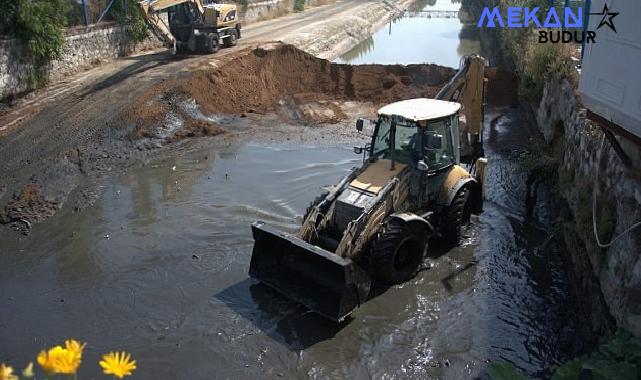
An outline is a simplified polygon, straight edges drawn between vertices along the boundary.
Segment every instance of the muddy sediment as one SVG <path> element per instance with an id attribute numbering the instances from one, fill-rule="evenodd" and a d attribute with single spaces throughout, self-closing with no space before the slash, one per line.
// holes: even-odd
<path id="1" fill-rule="evenodd" d="M 434 97 L 438 91 L 454 74 L 455 70 L 435 65 L 369 65 L 355 66 L 332 63 L 304 52 L 290 45 L 276 44 L 265 48 L 249 49 L 215 69 L 198 71 L 188 78 L 165 81 L 143 96 L 123 113 L 119 124 L 132 127 L 134 137 L 151 135 L 149 129 L 155 127 L 168 113 L 176 112 L 177 104 L 189 100 L 195 101 L 204 115 L 230 114 L 243 116 L 249 113 L 261 114 L 280 111 L 284 108 L 293 109 L 302 122 L 316 124 L 339 122 L 347 117 L 340 107 L 341 103 L 347 101 L 368 102 L 377 107 L 390 102 L 417 97 Z M 191 128 L 191 123 L 187 123 L 187 128 Z"/>
<path id="2" fill-rule="evenodd" d="M 11 228 L 17 231 L 27 233 L 30 228 L 32 223 L 41 221 L 55 214 L 58 210 L 60 205 L 59 203 L 45 198 L 39 185 L 31 183 L 24 186 L 19 193 L 10 200 L 6 205 L 3 213 L 0 211 L 0 223 L 11 224 Z"/>

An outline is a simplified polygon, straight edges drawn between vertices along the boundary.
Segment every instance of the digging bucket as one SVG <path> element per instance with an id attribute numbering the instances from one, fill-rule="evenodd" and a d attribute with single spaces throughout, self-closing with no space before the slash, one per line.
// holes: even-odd
<path id="1" fill-rule="evenodd" d="M 287 297 L 332 320 L 340 322 L 364 301 L 369 293 L 371 279 L 367 273 L 351 260 L 345 259 L 319 247 L 314 246 L 296 237 L 279 231 L 261 222 L 256 222 L 252 224 L 254 243 L 249 272 L 250 276 L 273 288 Z"/>

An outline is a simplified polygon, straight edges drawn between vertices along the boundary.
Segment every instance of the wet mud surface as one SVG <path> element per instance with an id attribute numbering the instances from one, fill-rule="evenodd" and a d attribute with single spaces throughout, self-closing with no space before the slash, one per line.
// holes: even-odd
<path id="1" fill-rule="evenodd" d="M 334 183 L 361 160 L 347 145 L 321 141 L 318 127 L 270 126 L 269 121 L 254 130 L 282 132 L 291 137 L 290 143 L 231 139 L 223 146 L 215 139 L 201 139 L 143 167 L 133 167 L 105 182 L 92 206 L 76 212 L 68 206 L 43 223 L 35 224 L 29 237 L 2 230 L 3 253 L 0 257 L 0 340 L 12 351 L 3 353 L 11 363 L 26 363 L 37 350 L 70 336 L 89 341 L 85 362 L 95 362 L 101 352 L 124 346 L 138 359 L 137 378 L 356 378 L 485 378 L 488 363 L 505 359 L 530 374 L 541 377 L 554 365 L 570 357 L 576 347 L 571 303 L 559 253 L 548 229 L 550 217 L 545 209 L 546 187 L 538 186 L 531 210 L 526 209 L 528 173 L 517 172 L 511 152 L 528 145 L 533 137 L 518 109 L 488 113 L 486 132 L 488 166 L 485 212 L 474 220 L 463 245 L 450 250 L 434 250 L 419 275 L 407 283 L 387 289 L 375 288 L 374 296 L 343 325 L 336 326 L 247 277 L 252 241 L 249 223 L 261 219 L 282 230 L 295 232 L 307 203 L 326 186 Z M 80 371 L 80 379 L 97 375 L 98 369 L 88 365 Z M 247 117 L 233 120 L 236 129 L 247 128 Z M 87 196 L 78 191 L 71 194 L 70 201 Z M 305 128 L 305 133 L 295 133 L 293 128 Z"/>

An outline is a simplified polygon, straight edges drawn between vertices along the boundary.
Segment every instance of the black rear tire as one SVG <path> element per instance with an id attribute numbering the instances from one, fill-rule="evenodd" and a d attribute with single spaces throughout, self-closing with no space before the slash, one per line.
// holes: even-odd
<path id="1" fill-rule="evenodd" d="M 462 228 L 469 224 L 470 220 L 472 204 L 470 196 L 470 190 L 468 187 L 464 187 L 455 196 L 450 206 L 445 209 L 441 222 L 441 230 L 443 238 L 448 244 L 457 245 L 459 244 L 462 236 Z"/>
<path id="2" fill-rule="evenodd" d="M 427 247 L 428 235 L 425 227 L 418 223 L 408 223 L 396 218 L 391 218 L 385 222 L 374 241 L 368 256 L 368 265 L 371 276 L 379 282 L 389 285 L 399 284 L 409 280 L 417 274 L 423 261 Z"/>
<path id="3" fill-rule="evenodd" d="M 229 47 L 236 46 L 238 41 L 238 37 L 236 29 L 233 29 L 229 31 L 229 35 L 228 36 L 225 40 L 225 47 Z"/>
<path id="4" fill-rule="evenodd" d="M 206 46 L 205 44 L 206 52 L 210 54 L 216 53 L 219 49 L 220 48 L 219 43 L 219 38 L 218 34 L 214 33 L 207 35 Z"/>

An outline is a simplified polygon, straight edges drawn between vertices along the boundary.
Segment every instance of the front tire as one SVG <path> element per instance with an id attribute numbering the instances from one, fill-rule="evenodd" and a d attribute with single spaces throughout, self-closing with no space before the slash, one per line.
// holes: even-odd
<path id="1" fill-rule="evenodd" d="M 385 222 L 374 241 L 370 250 L 368 260 L 369 271 L 372 277 L 384 284 L 391 285 L 402 283 L 411 279 L 417 274 L 423 261 L 427 245 L 428 235 L 426 229 L 418 223 L 408 223 L 396 218 L 391 218 Z"/>
<path id="2" fill-rule="evenodd" d="M 441 222 L 442 227 L 441 229 L 444 240 L 451 245 L 458 245 L 461 239 L 463 226 L 469 225 L 472 207 L 470 195 L 470 189 L 466 186 L 457 193 L 450 206 L 445 209 Z"/>
<path id="3" fill-rule="evenodd" d="M 206 45 L 205 48 L 206 48 L 206 52 L 210 54 L 216 53 L 219 49 L 220 48 L 219 43 L 219 38 L 218 34 L 214 33 L 207 35 Z"/>

